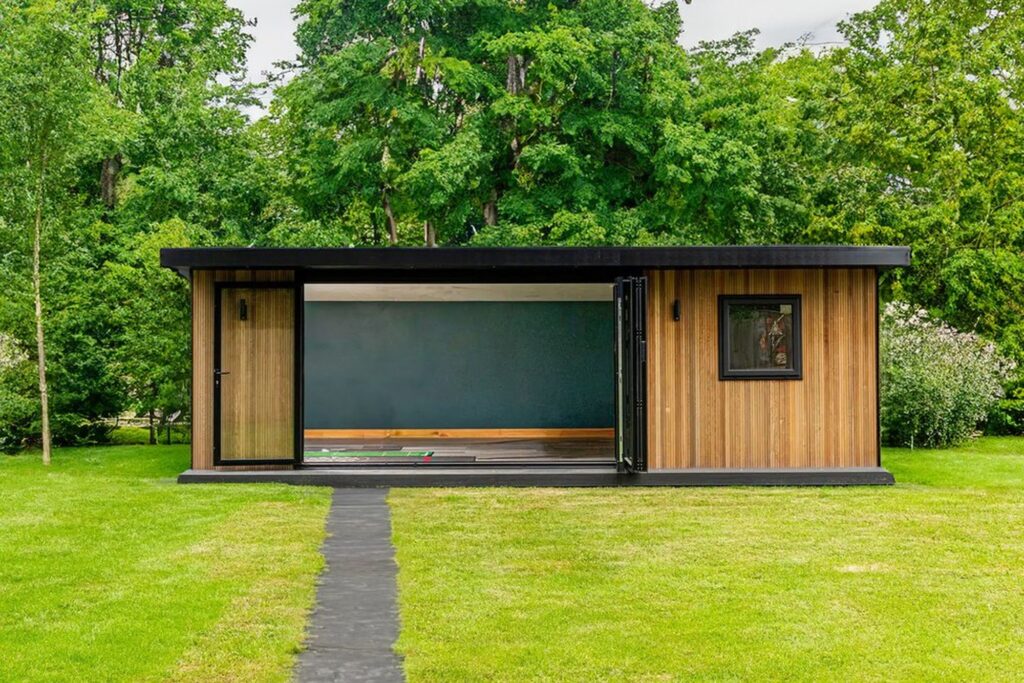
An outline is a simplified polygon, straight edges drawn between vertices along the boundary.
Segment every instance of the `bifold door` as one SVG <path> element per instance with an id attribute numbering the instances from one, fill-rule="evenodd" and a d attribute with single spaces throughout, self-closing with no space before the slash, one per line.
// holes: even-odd
<path id="1" fill-rule="evenodd" d="M 646 312 L 647 277 L 623 277 L 617 279 L 615 285 L 615 320 L 616 442 L 616 459 L 620 470 L 633 472 L 646 470 Z"/>
<path id="2" fill-rule="evenodd" d="M 217 285 L 215 310 L 214 397 L 214 464 L 267 464 L 296 461 L 298 452 L 295 424 L 296 416 L 296 288 L 275 283 L 269 286 L 255 283 L 226 283 Z"/>

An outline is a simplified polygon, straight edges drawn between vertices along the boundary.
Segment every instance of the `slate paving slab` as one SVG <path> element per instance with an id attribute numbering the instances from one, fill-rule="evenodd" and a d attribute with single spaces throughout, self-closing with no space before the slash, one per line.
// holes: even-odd
<path id="1" fill-rule="evenodd" d="M 299 655 L 295 677 L 299 683 L 378 682 L 402 682 L 404 678 L 401 659 L 392 649 L 398 634 L 396 567 L 391 539 L 390 511 L 386 503 L 387 489 L 335 489 L 326 527 L 328 535 L 322 549 L 327 565 L 319 583 L 305 651 Z"/>

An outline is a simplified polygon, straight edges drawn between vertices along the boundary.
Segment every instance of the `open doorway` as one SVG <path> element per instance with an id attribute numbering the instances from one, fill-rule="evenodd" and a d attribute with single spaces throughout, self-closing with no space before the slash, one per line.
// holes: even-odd
<path id="1" fill-rule="evenodd" d="M 616 383 L 616 314 L 613 283 L 317 283 L 303 286 L 303 461 L 305 465 L 354 466 L 413 465 L 562 465 L 611 467 L 615 465 Z"/>

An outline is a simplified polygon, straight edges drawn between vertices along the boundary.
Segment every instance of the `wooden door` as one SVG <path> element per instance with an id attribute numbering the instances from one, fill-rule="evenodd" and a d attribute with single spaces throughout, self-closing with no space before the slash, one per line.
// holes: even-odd
<path id="1" fill-rule="evenodd" d="M 220 286 L 217 295 L 214 389 L 215 393 L 215 464 L 231 464 L 294 461 L 297 453 L 295 419 L 296 290 L 292 287 L 250 286 Z"/>

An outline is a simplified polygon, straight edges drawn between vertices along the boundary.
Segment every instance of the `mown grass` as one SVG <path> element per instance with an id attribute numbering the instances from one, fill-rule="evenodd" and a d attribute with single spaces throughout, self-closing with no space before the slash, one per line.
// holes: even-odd
<path id="1" fill-rule="evenodd" d="M 884 460 L 900 484 L 884 489 L 396 490 L 391 493 L 403 629 L 399 644 L 410 680 L 1017 680 L 1024 667 L 1024 439 L 984 439 L 959 449 L 944 451 L 887 450 Z M 32 455 L 0 458 L 0 681 L 143 680 L 288 680 L 312 602 L 329 491 L 268 485 L 178 486 L 172 480 L 187 464 L 186 446 L 61 449 L 48 470 Z"/>
<path id="2" fill-rule="evenodd" d="M 983 439 L 964 448 L 947 451 L 887 451 L 884 461 L 900 482 L 892 488 L 810 489 L 529 489 L 393 490 L 390 496 L 398 560 L 402 630 L 398 645 L 410 680 L 623 680 L 646 681 L 683 680 L 1019 680 L 1024 667 L 1024 439 Z"/>
<path id="3" fill-rule="evenodd" d="M 288 680 L 314 595 L 315 579 L 324 564 L 319 552 L 330 490 L 272 485 L 177 485 L 173 478 L 187 467 L 188 446 L 117 447 L 56 450 L 53 466 L 44 469 L 37 454 L 0 457 L 0 680 L 19 681 L 277 681 Z"/>

